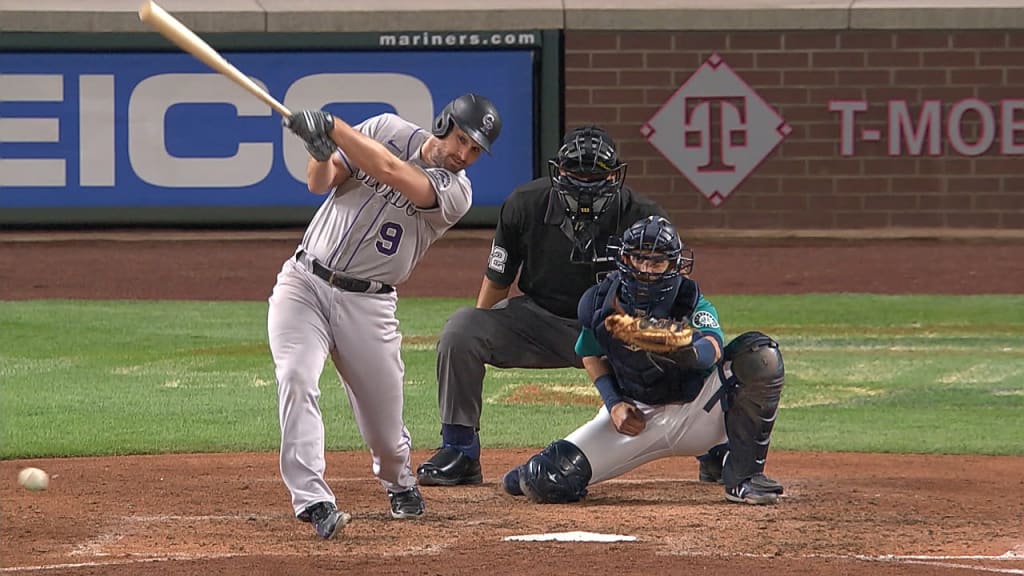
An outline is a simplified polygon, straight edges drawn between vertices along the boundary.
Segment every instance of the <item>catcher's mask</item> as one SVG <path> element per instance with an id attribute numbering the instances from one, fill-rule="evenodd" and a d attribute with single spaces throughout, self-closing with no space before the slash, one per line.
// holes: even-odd
<path id="1" fill-rule="evenodd" d="M 595 238 L 598 220 L 616 201 L 625 179 L 627 165 L 620 160 L 614 141 L 606 131 L 596 126 L 589 125 L 574 129 L 566 135 L 556 157 L 548 162 L 551 187 L 558 195 L 572 225 L 574 248 L 571 257 L 572 262 L 592 262 L 596 256 Z"/>
<path id="2" fill-rule="evenodd" d="M 657 216 L 650 216 L 633 224 L 623 233 L 617 259 L 617 266 L 621 273 L 620 300 L 630 313 L 642 315 L 649 314 L 653 308 L 673 292 L 676 285 L 675 279 L 681 275 L 686 276 L 692 272 L 694 259 L 692 250 L 684 245 L 674 227 L 667 219 Z"/>

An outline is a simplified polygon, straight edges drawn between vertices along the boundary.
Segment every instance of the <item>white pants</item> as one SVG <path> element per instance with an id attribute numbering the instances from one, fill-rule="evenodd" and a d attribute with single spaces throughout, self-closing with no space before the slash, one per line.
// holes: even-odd
<path id="1" fill-rule="evenodd" d="M 607 409 L 602 406 L 597 416 L 564 438 L 579 448 L 588 458 L 592 471 L 591 485 L 620 476 L 648 462 L 671 456 L 701 456 L 713 447 L 726 442 L 725 420 L 721 402 L 717 400 L 709 411 L 705 411 L 705 406 L 722 386 L 717 369 L 705 379 L 701 392 L 693 402 L 683 404 L 679 403 L 652 406 L 637 402 L 646 419 L 645 429 L 635 437 L 622 434 L 615 429 Z"/>
<path id="2" fill-rule="evenodd" d="M 344 385 L 356 422 L 372 456 L 372 469 L 385 488 L 399 492 L 416 484 L 410 465 L 410 437 L 403 420 L 404 366 L 400 353 L 402 340 L 396 316 L 397 298 L 396 293 L 380 294 L 344 292 L 331 286 L 290 258 L 283 266 L 269 301 L 268 334 L 277 377 L 281 434 L 280 468 L 283 479 L 290 492 L 296 516 L 313 503 L 336 500 L 325 480 L 325 431 L 319 405 L 319 381 L 326 359 L 329 354 Z"/>

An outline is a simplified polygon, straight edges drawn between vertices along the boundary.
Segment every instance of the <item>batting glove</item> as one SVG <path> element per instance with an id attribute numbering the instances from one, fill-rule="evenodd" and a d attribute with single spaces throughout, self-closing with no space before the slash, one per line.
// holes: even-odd
<path id="1" fill-rule="evenodd" d="M 321 162 L 327 161 L 337 148 L 336 144 L 330 139 L 330 133 L 333 128 L 333 117 L 330 113 L 320 110 L 302 110 L 296 112 L 282 123 L 303 141 L 307 150 L 313 158 Z"/>
<path id="2" fill-rule="evenodd" d="M 304 142 L 306 149 L 311 156 L 321 163 L 329 160 L 331 156 L 337 149 L 337 145 L 327 136 L 315 138 L 312 142 L 308 141 Z"/>

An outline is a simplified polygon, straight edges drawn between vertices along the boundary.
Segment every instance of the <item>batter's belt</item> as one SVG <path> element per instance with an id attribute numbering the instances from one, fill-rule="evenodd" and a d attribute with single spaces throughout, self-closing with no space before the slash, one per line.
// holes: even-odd
<path id="1" fill-rule="evenodd" d="M 364 293 L 386 294 L 394 291 L 394 286 L 377 281 L 358 278 L 342 275 L 323 264 L 303 250 L 299 250 L 295 255 L 295 260 L 307 268 L 312 273 L 336 288 L 344 291 Z"/>

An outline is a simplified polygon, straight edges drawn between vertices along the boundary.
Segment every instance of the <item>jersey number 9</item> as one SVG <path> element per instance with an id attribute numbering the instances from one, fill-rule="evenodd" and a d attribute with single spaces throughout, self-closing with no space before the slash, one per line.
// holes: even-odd
<path id="1" fill-rule="evenodd" d="M 403 233 L 403 229 L 399 224 L 392 222 L 385 222 L 380 228 L 378 233 L 379 237 L 375 244 L 377 251 L 386 256 L 392 256 L 397 252 Z"/>

